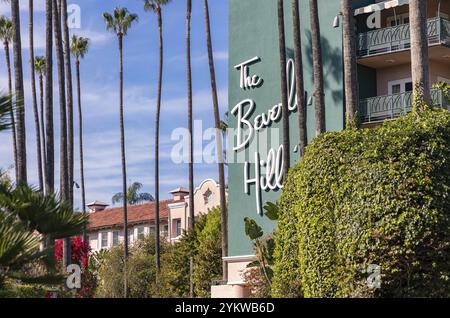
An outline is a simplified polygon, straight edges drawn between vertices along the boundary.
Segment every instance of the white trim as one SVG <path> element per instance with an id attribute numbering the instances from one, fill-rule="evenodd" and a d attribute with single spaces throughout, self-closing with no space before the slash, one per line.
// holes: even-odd
<path id="1" fill-rule="evenodd" d="M 438 79 L 438 83 L 445 82 L 449 84 L 450 84 L 450 79 L 445 78 L 440 76 L 438 76 L 437 79 Z"/>
<path id="2" fill-rule="evenodd" d="M 254 255 L 243 255 L 241 256 L 233 256 L 223 257 L 222 260 L 228 263 L 246 262 L 250 262 L 254 260 L 255 260 L 256 256 Z"/>
<path id="3" fill-rule="evenodd" d="M 187 203 L 185 202 L 178 202 L 180 203 L 176 203 L 168 204 L 169 209 L 174 209 L 179 208 L 186 207 Z"/>
<path id="4" fill-rule="evenodd" d="M 206 179 L 203 181 L 201 183 L 198 187 L 195 188 L 194 193 L 194 198 L 195 196 L 195 195 L 203 186 L 205 184 L 208 182 L 213 182 L 216 186 L 218 188 L 220 187 L 219 183 L 214 180 L 215 179 L 210 178 L 208 179 Z"/>

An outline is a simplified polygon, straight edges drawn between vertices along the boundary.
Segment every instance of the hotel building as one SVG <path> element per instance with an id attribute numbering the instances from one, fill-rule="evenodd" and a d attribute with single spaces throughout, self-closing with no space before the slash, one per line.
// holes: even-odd
<path id="1" fill-rule="evenodd" d="M 107 208 L 108 204 L 97 201 L 88 204 L 90 216 L 88 231 L 88 240 L 92 251 L 98 251 L 102 249 L 108 249 L 121 243 L 124 239 L 124 232 L 123 211 L 123 207 L 111 208 Z M 170 192 L 172 197 L 170 200 L 160 201 L 160 235 L 166 239 L 168 243 L 176 243 L 180 238 L 184 231 L 188 230 L 189 218 L 189 191 L 180 187 Z M 141 204 L 128 206 L 128 227 L 129 243 L 131 244 L 141 238 L 155 233 L 155 202 Z M 218 183 L 211 179 L 207 179 L 200 184 L 194 191 L 194 201 L 195 215 L 207 214 L 209 210 L 220 205 L 220 188 Z"/>
<path id="2" fill-rule="evenodd" d="M 245 235 L 243 217 L 251 217 L 261 224 L 265 233 L 271 233 L 277 225 L 263 216 L 261 208 L 265 202 L 276 202 L 283 188 L 273 182 L 280 167 L 273 164 L 279 153 L 282 135 L 281 131 L 266 145 L 259 143 L 257 137 L 269 131 L 271 135 L 281 127 L 281 122 L 274 114 L 274 106 L 281 102 L 277 10 L 277 0 L 229 0 L 229 127 L 246 129 L 254 138 L 245 139 L 245 134 L 229 136 L 228 170 L 229 174 L 229 255 L 225 260 L 228 265 L 228 281 L 225 285 L 213 287 L 213 297 L 243 297 L 249 293 L 241 276 L 248 263 L 254 260 L 252 245 Z M 357 52 L 359 111 L 363 127 L 371 127 L 411 111 L 412 97 L 411 64 L 409 17 L 409 0 L 378 1 L 372 0 L 353 0 L 354 18 L 357 31 Z M 327 131 L 339 131 L 344 129 L 345 121 L 343 70 L 343 44 L 342 17 L 340 13 L 340 0 L 318 0 L 324 77 Z M 432 83 L 445 82 L 450 83 L 450 0 L 426 0 L 427 6 L 430 78 Z M 309 8 L 309 1 L 300 0 L 300 10 L 304 84 L 307 103 L 307 123 L 308 139 L 312 140 L 315 135 L 315 120 L 313 94 L 312 56 Z M 285 23 L 288 66 L 288 81 L 291 111 L 290 118 L 291 166 L 300 159 L 296 146 L 298 142 L 298 117 L 295 107 L 294 62 L 292 26 L 291 1 L 285 0 Z M 450 103 L 439 90 L 431 89 L 433 104 L 450 109 Z M 269 118 L 274 119 L 261 128 L 260 122 Z M 243 155 L 246 159 L 240 160 Z"/>

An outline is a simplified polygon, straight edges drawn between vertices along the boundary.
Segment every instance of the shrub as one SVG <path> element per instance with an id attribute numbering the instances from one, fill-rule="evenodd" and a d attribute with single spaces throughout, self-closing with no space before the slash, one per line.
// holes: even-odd
<path id="1" fill-rule="evenodd" d="M 290 171 L 280 203 L 280 220 L 276 235 L 274 296 L 334 297 L 450 297 L 450 112 L 439 109 L 425 109 L 419 116 L 414 112 L 376 128 L 359 130 L 351 129 L 340 132 L 323 134 L 308 147 L 303 160 Z M 381 266 L 381 289 L 371 289 L 367 282 L 369 275 L 366 271 L 370 263 Z"/>
<path id="2" fill-rule="evenodd" d="M 199 234 L 197 249 L 197 253 L 194 257 L 194 269 L 192 278 L 196 296 L 203 298 L 210 297 L 211 291 L 211 285 L 214 280 L 220 280 L 222 277 L 222 260 L 221 237 L 221 217 L 219 208 L 214 208 L 207 215 L 206 224 Z"/>

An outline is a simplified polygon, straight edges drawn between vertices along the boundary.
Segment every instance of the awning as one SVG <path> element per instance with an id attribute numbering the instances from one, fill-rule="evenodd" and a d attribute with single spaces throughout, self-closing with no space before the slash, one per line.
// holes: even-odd
<path id="1" fill-rule="evenodd" d="M 388 0 L 390 1 L 386 1 L 366 6 L 366 7 L 359 8 L 355 10 L 355 16 L 363 14 L 367 14 L 372 13 L 376 11 L 380 11 L 400 6 L 409 4 L 409 0 Z"/>

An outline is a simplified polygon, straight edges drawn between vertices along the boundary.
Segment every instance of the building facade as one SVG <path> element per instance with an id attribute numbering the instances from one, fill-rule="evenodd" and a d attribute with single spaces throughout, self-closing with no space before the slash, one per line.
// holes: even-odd
<path id="1" fill-rule="evenodd" d="M 88 231 L 88 240 L 92 251 L 98 251 L 104 249 L 109 249 L 123 242 L 124 238 L 123 208 L 107 208 L 108 204 L 97 201 L 88 204 L 90 216 Z M 189 222 L 189 191 L 180 187 L 170 192 L 172 196 L 171 200 L 160 201 L 160 231 L 161 237 L 165 238 L 168 243 L 176 243 L 181 237 L 184 231 L 187 231 Z M 155 224 L 155 202 L 141 204 L 128 206 L 128 227 L 129 243 L 132 244 L 136 241 L 148 235 L 154 234 L 156 229 Z M 200 184 L 194 191 L 194 201 L 195 215 L 207 214 L 210 209 L 220 205 L 220 188 L 218 183 L 211 179 L 207 179 Z"/>
<path id="2" fill-rule="evenodd" d="M 277 224 L 264 216 L 264 207 L 265 202 L 275 202 L 281 194 L 283 181 L 282 168 L 285 163 L 281 160 L 283 151 L 290 151 L 290 166 L 301 160 L 297 147 L 299 139 L 297 105 L 295 87 L 291 1 L 284 0 L 286 40 L 291 149 L 283 149 L 282 144 L 280 109 L 281 94 L 277 10 L 277 3 L 273 0 L 229 0 L 229 126 L 237 131 L 228 138 L 229 206 L 229 255 L 225 260 L 228 265 L 228 281 L 226 285 L 213 287 L 213 296 L 242 297 L 248 293 L 242 276 L 247 264 L 254 259 L 251 243 L 245 235 L 244 217 L 254 218 L 262 227 L 265 233 L 271 233 Z M 358 83 L 359 113 L 364 127 L 369 127 L 401 115 L 411 110 L 412 95 L 409 20 L 409 0 L 376 1 L 372 0 L 353 0 L 354 16 L 357 32 Z M 343 71 L 343 42 L 342 17 L 340 13 L 340 0 L 318 1 L 324 77 L 327 131 L 338 131 L 344 129 L 345 117 Z M 427 0 L 428 33 L 430 74 L 432 83 L 444 81 L 450 83 L 450 0 Z M 311 34 L 310 28 L 309 1 L 300 0 L 300 10 L 304 84 L 307 103 L 307 132 L 309 142 L 315 137 L 315 120 L 313 90 Z M 432 90 L 432 97 L 435 104 L 449 109 L 450 102 L 437 90 Z"/>

